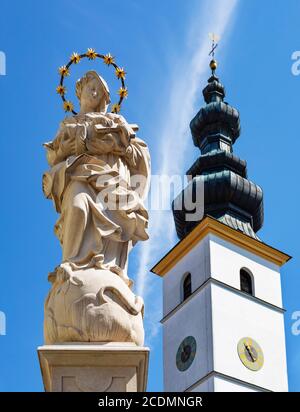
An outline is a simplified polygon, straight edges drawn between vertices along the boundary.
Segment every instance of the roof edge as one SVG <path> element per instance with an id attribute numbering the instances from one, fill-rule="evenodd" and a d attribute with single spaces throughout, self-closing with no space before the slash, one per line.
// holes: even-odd
<path id="1" fill-rule="evenodd" d="M 271 246 L 234 229 L 219 221 L 207 215 L 198 225 L 172 248 L 151 270 L 152 273 L 162 277 L 172 269 L 179 260 L 180 260 L 202 240 L 207 235 L 211 233 L 236 245 L 281 267 L 288 261 L 291 259 L 291 256 Z"/>

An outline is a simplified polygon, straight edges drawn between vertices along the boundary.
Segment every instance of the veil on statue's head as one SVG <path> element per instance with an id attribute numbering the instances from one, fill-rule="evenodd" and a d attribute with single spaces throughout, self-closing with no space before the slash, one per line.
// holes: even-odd
<path id="1" fill-rule="evenodd" d="M 76 82 L 76 95 L 79 100 L 80 100 L 83 87 L 91 80 L 93 79 L 97 79 L 103 91 L 106 98 L 106 103 L 107 105 L 111 102 L 110 97 L 110 93 L 109 88 L 107 83 L 96 71 L 92 70 L 87 72 L 86 72 L 84 76 Z"/>

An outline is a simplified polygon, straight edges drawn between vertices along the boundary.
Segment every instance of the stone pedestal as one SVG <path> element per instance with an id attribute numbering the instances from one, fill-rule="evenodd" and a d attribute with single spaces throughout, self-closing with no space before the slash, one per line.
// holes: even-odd
<path id="1" fill-rule="evenodd" d="M 50 392 L 141 392 L 146 391 L 149 354 L 149 349 L 145 347 L 141 347 L 137 346 L 133 343 L 119 342 L 121 343 L 69 343 L 50 345 L 45 345 L 38 348 L 38 352 L 44 385 L 45 391 Z"/>

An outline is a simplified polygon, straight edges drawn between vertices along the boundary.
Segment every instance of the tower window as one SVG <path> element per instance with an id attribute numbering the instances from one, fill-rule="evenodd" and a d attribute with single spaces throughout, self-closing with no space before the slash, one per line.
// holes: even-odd
<path id="1" fill-rule="evenodd" d="M 191 294 L 192 292 L 191 275 L 190 273 L 187 273 L 184 278 L 183 285 L 182 284 L 183 292 L 183 301 L 187 299 Z"/>
<path id="2" fill-rule="evenodd" d="M 247 270 L 245 269 L 241 269 L 240 272 L 240 285 L 241 291 L 242 291 L 249 294 L 253 296 L 254 294 L 254 286 L 253 277 L 251 273 Z"/>

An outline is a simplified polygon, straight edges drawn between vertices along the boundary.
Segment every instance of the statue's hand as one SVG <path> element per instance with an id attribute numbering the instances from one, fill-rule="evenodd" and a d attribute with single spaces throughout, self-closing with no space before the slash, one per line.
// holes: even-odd
<path id="1" fill-rule="evenodd" d="M 86 143 L 87 150 L 91 153 L 96 155 L 99 154 L 103 154 L 112 153 L 114 149 L 115 145 L 114 137 L 112 133 L 107 133 L 99 135 L 100 134 L 94 133 L 87 138 Z"/>
<path id="2" fill-rule="evenodd" d="M 77 126 L 75 134 L 75 149 L 76 155 L 79 155 L 85 152 L 86 152 L 86 146 L 87 130 L 84 124 L 80 126 Z"/>

